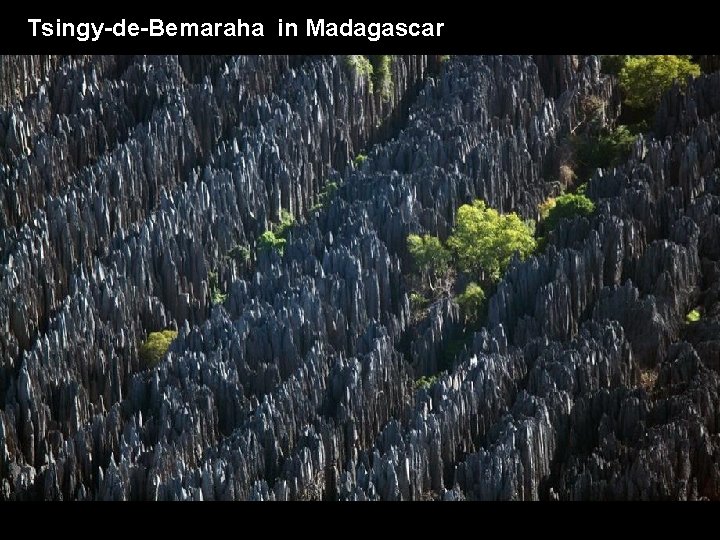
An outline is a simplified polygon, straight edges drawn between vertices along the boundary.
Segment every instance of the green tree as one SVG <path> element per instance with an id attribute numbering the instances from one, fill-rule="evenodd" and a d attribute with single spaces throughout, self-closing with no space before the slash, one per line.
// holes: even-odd
<path id="1" fill-rule="evenodd" d="M 439 238 L 425 234 L 421 236 L 414 234 L 410 234 L 407 239 L 408 249 L 417 267 L 423 275 L 428 279 L 428 283 L 431 289 L 433 288 L 433 277 L 441 275 L 447 272 L 450 259 L 450 253 L 443 245 Z"/>
<path id="2" fill-rule="evenodd" d="M 286 243 L 286 239 L 282 238 L 278 238 L 273 231 L 266 231 L 258 238 L 258 245 L 259 249 L 275 249 L 282 255 Z"/>
<path id="3" fill-rule="evenodd" d="M 550 199 L 541 205 L 541 216 L 545 218 L 543 223 L 545 231 L 549 231 L 555 228 L 561 219 L 565 218 L 569 219 L 578 216 L 590 216 L 595 210 L 595 204 L 587 196 L 582 193 L 577 193 L 573 194 L 563 194 L 554 199 Z"/>
<path id="4" fill-rule="evenodd" d="M 162 331 L 154 332 L 149 333 L 147 339 L 140 345 L 139 352 L 140 359 L 145 368 L 154 368 L 166 354 L 172 341 L 177 337 L 178 331 L 167 329 Z"/>
<path id="5" fill-rule="evenodd" d="M 690 56 L 662 55 L 650 55 L 646 56 L 635 56 L 627 58 L 620 72 L 619 78 L 621 87 L 624 93 L 624 103 L 635 108 L 651 108 L 658 104 L 663 93 L 677 80 L 681 85 L 685 85 L 689 76 L 699 76 L 700 68 L 690 60 Z"/>
<path id="6" fill-rule="evenodd" d="M 516 213 L 500 214 L 496 209 L 488 208 L 482 200 L 476 200 L 470 205 L 466 204 L 460 207 L 457 214 L 457 223 L 452 235 L 448 240 L 448 244 L 454 253 L 460 270 L 477 275 L 483 274 L 496 281 L 504 271 L 515 252 L 524 260 L 537 246 L 531 229 Z"/>
<path id="7" fill-rule="evenodd" d="M 482 288 L 475 282 L 471 282 L 467 286 L 464 292 L 457 296 L 457 302 L 461 309 L 462 314 L 465 320 L 470 323 L 475 323 L 479 318 L 481 307 L 485 299 L 485 294 Z"/>

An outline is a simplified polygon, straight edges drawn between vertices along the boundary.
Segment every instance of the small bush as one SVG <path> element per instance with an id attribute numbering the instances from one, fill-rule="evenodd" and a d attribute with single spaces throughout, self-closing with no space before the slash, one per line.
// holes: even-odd
<path id="1" fill-rule="evenodd" d="M 477 322 L 480 316 L 480 311 L 485 298 L 485 294 L 482 288 L 477 283 L 471 282 L 467 286 L 464 292 L 457 296 L 457 302 L 461 308 L 461 312 L 465 320 L 469 323 L 473 323 Z"/>
<path id="2" fill-rule="evenodd" d="M 619 74 L 621 88 L 624 94 L 624 103 L 635 108 L 653 108 L 658 104 L 663 93 L 671 87 L 675 81 L 684 86 L 687 82 L 687 78 L 700 75 L 700 67 L 692 62 L 689 56 L 663 55 L 649 55 L 628 57 Z"/>
<path id="3" fill-rule="evenodd" d="M 437 382 L 437 376 L 433 375 L 434 376 L 423 376 L 416 380 L 414 384 L 416 390 L 424 389 L 426 390 L 430 388 L 434 384 Z"/>
<path id="4" fill-rule="evenodd" d="M 321 194 L 321 198 L 328 200 L 333 197 L 339 188 L 338 182 L 331 181 L 326 184 Z"/>
<path id="5" fill-rule="evenodd" d="M 338 183 L 334 181 L 330 181 L 325 185 L 323 189 L 320 193 L 318 197 L 318 202 L 310 208 L 311 212 L 317 211 L 328 205 L 330 201 L 335 194 L 339 188 Z"/>
<path id="6" fill-rule="evenodd" d="M 546 220 L 551 210 L 555 207 L 556 203 L 556 197 L 550 197 L 540 204 L 538 208 L 540 219 L 542 220 Z"/>
<path id="7" fill-rule="evenodd" d="M 547 215 L 544 220 L 544 227 L 546 231 L 550 231 L 556 227 L 560 220 L 565 218 L 569 219 L 578 216 L 590 216 L 595 210 L 595 205 L 585 194 L 564 194 L 554 199 L 554 204 L 548 204 Z"/>
<path id="8" fill-rule="evenodd" d="M 605 132 L 596 137 L 578 137 L 574 139 L 575 156 L 581 168 L 581 176 L 589 176 L 596 168 L 605 168 L 616 165 L 628 156 L 636 137 L 627 127 L 621 125 L 614 130 Z"/>
<path id="9" fill-rule="evenodd" d="M 427 306 L 428 302 L 427 298 L 424 297 L 421 293 L 415 292 L 411 292 L 409 296 L 411 310 L 416 311 L 422 310 Z"/>
<path id="10" fill-rule="evenodd" d="M 282 255 L 286 243 L 286 239 L 282 238 L 278 238 L 273 231 L 266 231 L 258 238 L 258 248 L 265 250 L 276 250 Z"/>
<path id="11" fill-rule="evenodd" d="M 698 322 L 701 318 L 701 314 L 699 310 L 697 309 L 692 309 L 686 316 L 686 322 L 689 323 L 693 323 Z"/>
<path id="12" fill-rule="evenodd" d="M 228 296 L 227 294 L 223 293 L 218 289 L 213 289 L 211 292 L 211 303 L 214 305 L 221 305 L 227 300 Z"/>
<path id="13" fill-rule="evenodd" d="M 353 160 L 356 167 L 357 168 L 359 168 L 367 161 L 368 157 L 367 155 L 360 153 Z"/>
<path id="14" fill-rule="evenodd" d="M 166 354 L 172 341 L 177 337 L 178 331 L 167 329 L 162 331 L 154 332 L 149 333 L 147 339 L 139 346 L 139 353 L 140 359 L 143 364 L 144 368 L 153 368 L 158 365 L 160 361 Z"/>
<path id="15" fill-rule="evenodd" d="M 224 303 L 228 296 L 227 294 L 223 294 L 220 288 L 219 283 L 218 276 L 217 272 L 208 272 L 211 300 L 211 304 L 218 305 Z"/>
<path id="16" fill-rule="evenodd" d="M 357 76 L 361 76 L 369 78 L 373 75 L 373 66 L 367 56 L 361 55 L 348 55 L 346 58 L 346 64 Z M 369 79 L 371 85 L 373 80 Z"/>
<path id="17" fill-rule="evenodd" d="M 286 239 L 289 231 L 295 224 L 295 220 L 293 215 L 289 212 L 281 208 L 280 213 L 280 219 L 279 223 L 274 226 L 274 233 L 276 237 Z"/>

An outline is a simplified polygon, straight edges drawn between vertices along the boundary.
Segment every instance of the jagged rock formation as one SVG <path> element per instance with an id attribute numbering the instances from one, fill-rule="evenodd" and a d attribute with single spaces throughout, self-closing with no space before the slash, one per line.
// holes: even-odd
<path id="1" fill-rule="evenodd" d="M 447 358 L 461 332 L 458 306 L 443 297 L 417 322 L 408 301 L 406 234 L 421 231 L 448 236 L 457 206 L 479 196 L 496 208 L 536 218 L 537 204 L 556 192 L 561 140 L 583 122 L 582 99 L 592 94 L 603 100 L 603 121 L 612 122 L 620 110 L 613 80 L 601 76 L 595 57 L 397 57 L 392 61 L 393 95 L 384 99 L 338 57 L 0 57 L 0 391 L 0 499 L 344 499 L 720 499 L 720 171 L 720 73 L 709 74 L 663 97 L 652 134 L 638 139 L 626 164 L 594 173 L 587 191 L 599 206 L 595 216 L 564 221 L 549 237 L 547 248 L 523 262 L 514 261 L 489 300 L 487 324 Z M 170 327 L 180 331 L 166 358 L 155 369 L 143 369 L 137 348 L 148 332 Z M 281 208 L 298 216 L 283 252 L 256 249 L 259 236 L 279 219 Z M 228 298 L 220 306 L 212 303 L 211 272 Z M 443 371 L 429 388 L 414 389 L 413 379 Z M 702 320 L 689 326 L 684 315 L 696 307 Z M 247 261 L 232 254 L 239 245 L 253 253 Z M 331 181 L 340 185 L 333 197 L 323 195 Z"/>

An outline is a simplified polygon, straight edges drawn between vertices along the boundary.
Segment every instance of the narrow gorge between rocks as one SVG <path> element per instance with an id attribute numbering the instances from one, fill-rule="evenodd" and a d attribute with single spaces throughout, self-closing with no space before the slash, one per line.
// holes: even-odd
<path id="1" fill-rule="evenodd" d="M 720 62 L 717 57 L 696 57 L 699 75 L 665 89 L 643 127 L 631 134 L 621 157 L 601 166 L 581 166 L 576 139 L 614 132 L 630 115 L 617 74 L 606 73 L 600 56 L 87 56 L 0 56 L 0 500 L 720 500 Z M 535 231 L 537 248 L 525 258 L 515 255 L 484 294 L 476 323 L 469 324 L 458 296 L 468 280 L 458 272 L 424 286 L 433 296 L 422 299 L 407 236 L 426 233 L 446 242 L 457 225 L 457 209 L 478 199 L 504 214 L 515 213 Z M 592 212 L 562 218 L 541 236 L 543 203 L 576 193 L 592 201 Z M 150 335 L 166 330 L 167 342 L 154 357 Z"/>

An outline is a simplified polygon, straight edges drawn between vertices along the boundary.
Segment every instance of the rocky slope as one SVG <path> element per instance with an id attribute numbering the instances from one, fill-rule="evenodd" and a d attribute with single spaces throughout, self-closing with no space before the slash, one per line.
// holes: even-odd
<path id="1" fill-rule="evenodd" d="M 664 96 L 651 134 L 639 137 L 626 164 L 594 173 L 587 191 L 599 208 L 594 217 L 563 221 L 536 256 L 513 262 L 488 302 L 487 325 L 446 361 L 461 330 L 458 305 L 443 297 L 418 321 L 409 304 L 407 233 L 422 231 L 448 236 L 457 206 L 479 196 L 498 209 L 536 218 L 538 203 L 557 192 L 562 138 L 583 122 L 582 99 L 591 95 L 603 100 L 603 121 L 612 122 L 620 110 L 614 81 L 601 75 L 596 57 L 392 57 L 392 94 L 383 98 L 337 57 L 0 57 L 0 499 L 149 499 L 153 500 L 296 499 L 720 499 L 720 73 L 710 73 Z M 166 358 L 154 369 L 144 369 L 137 348 L 148 332 L 171 327 L 180 331 Z M 283 252 L 256 250 L 257 238 L 280 218 L 281 208 L 299 217 Z M 221 305 L 212 302 L 211 273 L 228 297 Z M 441 371 L 434 385 L 416 390 L 412 381 Z M 685 325 L 685 314 L 694 307 L 702 312 L 701 322 Z M 233 256 L 238 245 L 250 249 L 249 261 Z M 329 200 L 324 194 L 330 182 L 341 186 Z"/>

